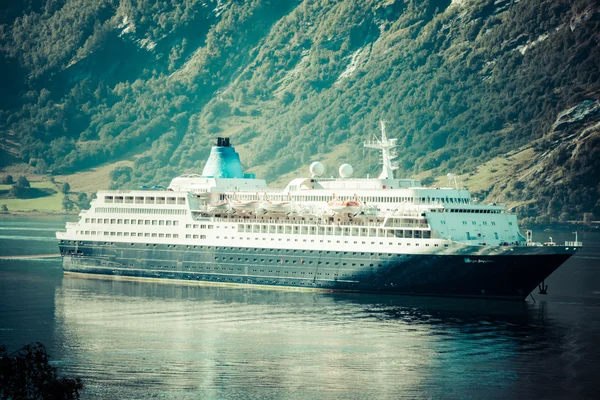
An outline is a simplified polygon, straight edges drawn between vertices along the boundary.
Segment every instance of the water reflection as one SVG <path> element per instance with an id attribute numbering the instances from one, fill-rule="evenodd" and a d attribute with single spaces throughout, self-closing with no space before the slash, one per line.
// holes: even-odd
<path id="1" fill-rule="evenodd" d="M 579 234 L 586 247 L 548 278 L 549 296 L 536 296 L 538 303 L 502 302 L 454 299 L 250 290 L 120 281 L 80 279 L 62 275 L 60 260 L 0 259 L 0 342 L 13 349 L 37 339 L 47 344 L 53 359 L 65 374 L 79 374 L 89 386 L 84 398 L 312 398 L 508 398 L 597 398 L 596 385 L 600 354 L 597 339 L 600 335 L 600 238 L 597 233 Z M 44 254 L 57 252 L 52 232 L 65 226 L 60 219 L 11 218 L 1 222 L 0 255 Z M 559 242 L 573 239 L 571 233 L 545 232 Z"/>
<path id="2" fill-rule="evenodd" d="M 545 309 L 525 303 L 389 296 L 349 295 L 186 286 L 127 281 L 89 280 L 66 276 L 56 294 L 56 340 L 64 346 L 63 352 L 73 358 L 67 361 L 73 373 L 94 377 L 88 384 L 90 392 L 101 397 L 106 389 L 128 398 L 142 391 L 182 397 L 234 398 L 271 397 L 330 398 L 349 395 L 353 398 L 394 398 L 429 393 L 445 397 L 446 390 L 464 395 L 483 379 L 490 382 L 485 392 L 498 387 L 511 391 L 518 373 L 502 373 L 503 379 L 497 381 L 497 375 L 519 359 L 519 353 L 533 351 L 548 344 L 538 338 L 553 338 L 551 325 L 545 318 Z"/>

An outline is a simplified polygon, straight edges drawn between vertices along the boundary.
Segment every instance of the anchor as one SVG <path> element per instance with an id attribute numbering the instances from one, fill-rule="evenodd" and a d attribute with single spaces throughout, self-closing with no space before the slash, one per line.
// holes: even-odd
<path id="1" fill-rule="evenodd" d="M 548 294 L 547 293 L 548 285 L 545 285 L 545 280 L 543 280 L 541 284 L 538 286 L 539 290 L 539 294 L 544 295 Z"/>

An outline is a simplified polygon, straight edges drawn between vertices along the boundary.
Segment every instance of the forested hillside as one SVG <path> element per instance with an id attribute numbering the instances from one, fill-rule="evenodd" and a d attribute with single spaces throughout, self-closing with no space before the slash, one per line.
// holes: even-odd
<path id="1" fill-rule="evenodd" d="M 272 181 L 284 174 L 303 169 L 313 160 L 322 160 L 332 175 L 341 162 L 350 162 L 358 175 L 377 173 L 377 155 L 364 152 L 361 143 L 376 131 L 378 119 L 386 119 L 389 136 L 400 139 L 400 175 L 441 176 L 451 172 L 468 176 L 490 159 L 506 158 L 506 172 L 477 195 L 514 204 L 520 216 L 539 222 L 600 217 L 600 5 L 593 0 L 189 0 L 173 2 L 169 0 L 30 0 L 5 7 L 0 15 L 0 67 L 5 83 L 0 103 L 2 164 L 24 162 L 40 173 L 65 174 L 120 158 L 124 153 L 137 154 L 133 171 L 113 174 L 113 187 L 135 187 L 143 183 L 166 184 L 173 176 L 183 172 L 200 171 L 216 135 L 229 135 L 241 154 L 246 168 Z M 512 164 L 510 154 L 528 154 L 524 161 Z"/>

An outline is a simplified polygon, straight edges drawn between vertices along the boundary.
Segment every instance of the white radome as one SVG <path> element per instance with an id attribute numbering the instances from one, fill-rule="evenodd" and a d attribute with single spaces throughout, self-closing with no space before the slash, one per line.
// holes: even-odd
<path id="1" fill-rule="evenodd" d="M 324 172 L 324 168 L 323 164 L 317 161 L 318 162 L 313 162 L 310 166 L 310 170 L 311 176 L 315 177 L 316 176 L 321 176 Z"/>
<path id="2" fill-rule="evenodd" d="M 339 168 L 339 174 L 341 178 L 349 178 L 353 173 L 353 167 L 349 164 L 342 164 Z"/>

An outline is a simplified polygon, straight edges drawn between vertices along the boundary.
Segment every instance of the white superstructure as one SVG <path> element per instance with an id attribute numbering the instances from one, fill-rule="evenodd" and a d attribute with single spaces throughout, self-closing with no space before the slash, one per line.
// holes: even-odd
<path id="1" fill-rule="evenodd" d="M 525 245 L 525 239 L 519 233 L 516 216 L 508 213 L 504 206 L 476 204 L 467 189 L 423 187 L 418 180 L 393 178 L 396 140 L 387 138 L 382 122 L 382 137 L 366 142 L 365 146 L 381 150 L 383 169 L 378 179 L 351 178 L 352 168 L 347 164 L 340 168 L 340 178 L 319 178 L 323 171 L 322 165 L 312 165 L 310 177 L 293 179 L 283 190 L 269 189 L 263 180 L 242 174 L 237 155 L 226 139 L 219 139 L 222 146 L 215 147 L 203 175 L 184 175 L 173 179 L 167 190 L 100 191 L 88 210 L 81 212 L 79 222 L 67 224 L 67 231 L 56 234 L 59 239 L 70 241 L 96 241 L 183 245 L 221 245 L 225 242 L 230 245 L 248 248 L 269 246 L 275 248 L 330 250 L 334 251 L 363 250 L 410 254 L 449 251 L 454 247 Z"/>

